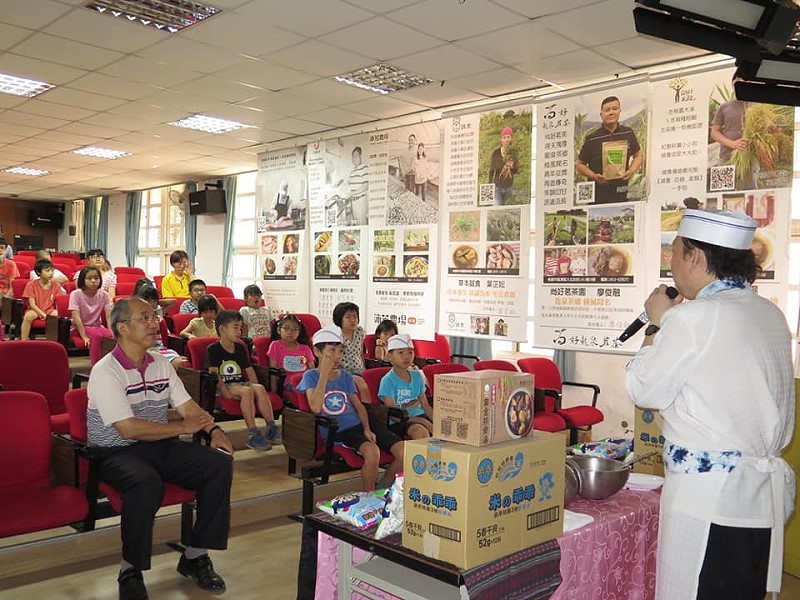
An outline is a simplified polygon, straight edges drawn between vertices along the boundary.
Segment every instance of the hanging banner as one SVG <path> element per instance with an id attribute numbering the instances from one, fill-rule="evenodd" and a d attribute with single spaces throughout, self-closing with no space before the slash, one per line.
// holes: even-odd
<path id="1" fill-rule="evenodd" d="M 368 219 L 370 170 L 367 162 L 368 136 L 354 136 L 310 144 L 307 150 L 309 193 L 309 214 L 312 263 L 310 309 L 326 325 L 332 324 L 332 310 L 340 302 L 354 302 L 364 311 L 366 304 L 367 265 L 366 260 L 367 225 Z"/>
<path id="2" fill-rule="evenodd" d="M 305 235 L 308 202 L 305 154 L 303 147 L 261 154 L 258 156 L 257 209 L 258 263 L 263 281 L 262 286 L 265 304 L 278 313 L 291 312 L 309 312 L 308 295 L 303 292 L 308 276 L 308 252 Z"/>
<path id="3" fill-rule="evenodd" d="M 785 312 L 788 289 L 788 267 L 789 227 L 794 150 L 794 107 L 737 101 L 733 91 L 733 68 L 688 76 L 676 76 L 653 82 L 653 177 L 652 194 L 653 220 L 660 224 L 660 262 L 658 276 L 670 281 L 673 244 L 684 209 L 721 209 L 745 212 L 759 223 L 752 248 L 762 272 L 754 285 L 760 294 L 778 304 Z"/>
<path id="4" fill-rule="evenodd" d="M 369 155 L 370 173 L 369 247 L 371 254 L 369 291 L 365 327 L 368 332 L 385 318 L 397 323 L 399 331 L 417 339 L 433 339 L 435 333 L 438 245 L 441 149 L 441 121 L 385 131 L 370 135 Z"/>
<path id="5" fill-rule="evenodd" d="M 621 351 L 621 346 L 616 340 L 620 332 L 641 312 L 642 294 L 649 284 L 647 276 L 648 254 L 645 231 L 645 207 L 649 182 L 645 175 L 648 137 L 648 88 L 646 84 L 635 84 L 616 89 L 555 100 L 537 105 L 536 174 L 537 245 L 536 295 L 535 346 L 576 350 Z"/>
<path id="6" fill-rule="evenodd" d="M 526 341 L 531 178 L 532 124 L 531 106 L 526 105 L 444 120 L 444 216 L 440 283 L 442 291 L 439 315 L 439 333 L 465 337 L 486 337 L 516 341 Z"/>

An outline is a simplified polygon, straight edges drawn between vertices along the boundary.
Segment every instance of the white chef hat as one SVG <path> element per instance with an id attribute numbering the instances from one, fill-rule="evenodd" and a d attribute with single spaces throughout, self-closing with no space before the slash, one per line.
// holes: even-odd
<path id="1" fill-rule="evenodd" d="M 387 343 L 387 351 L 391 351 L 399 349 L 413 349 L 413 344 L 411 339 L 408 334 L 397 334 L 391 337 L 390 337 Z"/>
<path id="2" fill-rule="evenodd" d="M 340 327 L 336 326 L 330 326 L 321 329 L 316 332 L 313 337 L 313 345 L 324 343 L 342 343 L 342 332 Z"/>
<path id="3" fill-rule="evenodd" d="M 750 249 L 758 223 L 741 211 L 730 211 L 702 210 L 686 209 L 679 226 L 678 235 L 682 237 L 708 243 L 727 248 L 745 250 Z"/>

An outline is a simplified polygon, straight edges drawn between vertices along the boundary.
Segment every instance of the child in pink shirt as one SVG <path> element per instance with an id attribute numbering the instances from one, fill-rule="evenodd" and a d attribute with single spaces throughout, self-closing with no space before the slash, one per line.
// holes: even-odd
<path id="1" fill-rule="evenodd" d="M 106 322 L 110 322 L 111 299 L 107 292 L 100 289 L 102 277 L 99 267 L 87 266 L 80 271 L 77 283 L 77 289 L 70 294 L 68 307 L 71 313 L 73 324 L 73 332 L 77 332 L 90 352 L 91 365 L 94 365 L 101 358 L 101 337 L 113 337 L 112 331 L 103 325 L 102 316 L 106 312 Z"/>
<path id="2" fill-rule="evenodd" d="M 315 362 L 314 354 L 308 345 L 306 345 L 307 339 L 303 326 L 298 317 L 288 314 L 277 321 L 273 330 L 273 341 L 270 345 L 267 352 L 271 367 L 283 369 L 289 375 L 296 373 L 301 373 L 314 366 Z M 277 393 L 277 378 L 273 377 L 272 386 L 273 392 Z"/>

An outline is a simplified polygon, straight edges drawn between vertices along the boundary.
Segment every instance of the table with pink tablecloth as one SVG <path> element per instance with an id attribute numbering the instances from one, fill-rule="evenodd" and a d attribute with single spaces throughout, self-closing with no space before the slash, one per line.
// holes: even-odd
<path id="1" fill-rule="evenodd" d="M 659 492 L 622 490 L 606 501 L 594 501 L 578 498 L 570 504 L 568 510 L 589 515 L 595 519 L 593 523 L 565 533 L 557 539 L 561 554 L 560 571 L 563 581 L 552 597 L 553 600 L 647 600 L 654 598 L 659 506 L 660 496 Z M 338 566 L 337 561 L 339 540 L 320 531 L 318 535 L 317 561 L 316 598 L 327 600 L 338 598 Z M 371 555 L 364 550 L 353 548 L 354 564 L 366 559 Z M 393 600 L 397 598 L 374 588 L 368 588 L 378 597 Z M 365 597 L 354 594 L 353 598 L 359 600 Z"/>

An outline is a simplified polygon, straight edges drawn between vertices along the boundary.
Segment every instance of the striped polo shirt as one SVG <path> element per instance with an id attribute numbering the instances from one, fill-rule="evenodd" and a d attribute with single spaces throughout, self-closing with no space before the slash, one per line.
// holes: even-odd
<path id="1" fill-rule="evenodd" d="M 112 424 L 125 419 L 134 417 L 160 423 L 167 423 L 167 409 L 171 406 L 175 408 L 190 400 L 191 398 L 168 360 L 162 356 L 146 353 L 141 367 L 137 367 L 118 345 L 115 349 L 95 364 L 91 372 L 88 388 L 89 399 L 87 413 L 88 443 L 100 446 L 124 446 L 132 444 L 137 440 L 123 439 Z"/>

